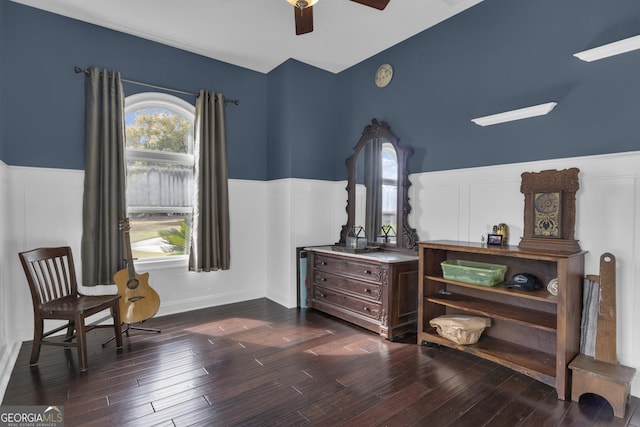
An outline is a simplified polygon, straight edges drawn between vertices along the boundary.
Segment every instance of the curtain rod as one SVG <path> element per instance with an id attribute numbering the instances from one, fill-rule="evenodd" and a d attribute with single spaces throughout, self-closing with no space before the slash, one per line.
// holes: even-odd
<path id="1" fill-rule="evenodd" d="M 175 89 L 157 85 L 121 78 L 122 81 L 125 82 L 137 85 L 153 88 L 187 95 L 198 96 L 197 92 L 191 92 Z M 75 66 L 74 69 L 75 73 L 83 73 L 87 74 L 90 72 L 78 66 Z M 236 99 L 228 99 L 224 99 L 225 104 L 230 103 L 235 105 L 239 105 L 240 101 Z"/>

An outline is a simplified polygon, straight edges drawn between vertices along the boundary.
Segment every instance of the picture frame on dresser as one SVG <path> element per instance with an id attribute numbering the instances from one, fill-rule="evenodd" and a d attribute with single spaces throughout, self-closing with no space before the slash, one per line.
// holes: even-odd
<path id="1" fill-rule="evenodd" d="M 488 234 L 487 237 L 487 245 L 500 246 L 503 244 L 503 236 L 498 234 Z"/>

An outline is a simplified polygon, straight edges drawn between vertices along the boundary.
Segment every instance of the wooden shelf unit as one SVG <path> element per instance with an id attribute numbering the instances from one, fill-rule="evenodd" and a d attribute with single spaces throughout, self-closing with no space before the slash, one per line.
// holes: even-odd
<path id="1" fill-rule="evenodd" d="M 569 363 L 579 352 L 583 281 L 584 277 L 584 251 L 572 254 L 543 251 L 522 250 L 515 246 L 499 247 L 486 246 L 479 243 L 448 241 L 419 242 L 418 337 L 418 343 L 433 343 L 461 350 L 506 366 L 556 388 L 559 399 L 570 399 Z M 478 342 L 472 345 L 459 345 L 438 335 L 429 324 L 430 320 L 443 314 L 462 314 L 483 316 L 491 318 L 491 326 L 485 329 Z M 446 260 L 465 260 L 507 265 L 505 281 L 491 287 L 468 284 L 444 279 L 440 263 Z M 542 281 L 542 289 L 528 291 L 507 288 L 507 282 L 515 274 L 523 272 L 532 273 Z M 553 278 L 558 278 L 558 295 L 554 296 L 547 291 L 546 285 Z"/>

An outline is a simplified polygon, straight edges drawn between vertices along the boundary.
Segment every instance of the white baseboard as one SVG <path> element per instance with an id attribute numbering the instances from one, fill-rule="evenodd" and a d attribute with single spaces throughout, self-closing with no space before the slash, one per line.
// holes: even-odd
<path id="1" fill-rule="evenodd" d="M 163 316 L 223 305 L 246 301 L 265 297 L 264 292 L 264 288 L 260 287 L 249 289 L 243 289 L 239 292 L 219 293 L 205 298 L 199 297 L 179 300 L 165 303 L 161 303 L 160 308 L 156 316 Z"/>
<path id="2" fill-rule="evenodd" d="M 20 350 L 22 342 L 15 342 L 5 345 L 0 348 L 0 402 L 4 400 L 4 396 Z"/>

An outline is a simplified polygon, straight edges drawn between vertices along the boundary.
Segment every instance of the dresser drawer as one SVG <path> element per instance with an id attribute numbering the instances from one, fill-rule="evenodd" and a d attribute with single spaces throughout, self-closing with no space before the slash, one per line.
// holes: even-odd
<path id="1" fill-rule="evenodd" d="M 370 299 L 380 301 L 382 297 L 382 285 L 375 283 L 362 281 L 345 276 L 338 275 L 319 270 L 314 270 L 313 275 L 313 280 L 315 284 L 325 287 L 332 288 L 336 290 L 354 294 Z"/>
<path id="2" fill-rule="evenodd" d="M 328 271 L 337 274 L 343 274 L 371 281 L 382 282 L 382 266 L 375 263 L 369 263 L 356 260 L 352 260 L 345 257 L 341 258 L 336 258 L 328 256 L 319 255 L 314 258 L 314 266 L 317 270 Z"/>
<path id="3" fill-rule="evenodd" d="M 355 296 L 351 296 L 332 289 L 316 285 L 314 288 L 314 298 L 317 302 L 329 304 L 342 307 L 349 310 L 374 319 L 379 319 L 380 315 L 381 307 L 378 303 L 361 299 Z"/>

